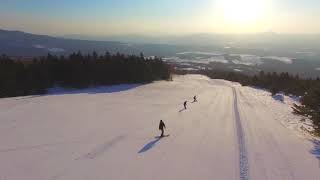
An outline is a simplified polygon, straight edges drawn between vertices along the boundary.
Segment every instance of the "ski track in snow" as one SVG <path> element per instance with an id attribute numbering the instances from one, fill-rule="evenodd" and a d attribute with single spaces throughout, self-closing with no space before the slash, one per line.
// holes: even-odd
<path id="1" fill-rule="evenodd" d="M 240 176 L 240 180 L 249 180 L 249 167 L 247 151 L 246 146 L 245 137 L 242 125 L 239 111 L 238 106 L 238 99 L 236 89 L 233 87 L 232 86 L 234 101 L 234 108 L 236 127 L 237 134 L 239 149 L 239 160 Z"/>
<path id="2" fill-rule="evenodd" d="M 110 141 L 107 142 L 103 144 L 98 146 L 90 152 L 81 157 L 76 159 L 77 160 L 90 159 L 94 159 L 103 154 L 109 149 L 113 146 L 121 141 L 127 137 L 123 135 L 119 136 L 118 136 L 114 138 Z"/>

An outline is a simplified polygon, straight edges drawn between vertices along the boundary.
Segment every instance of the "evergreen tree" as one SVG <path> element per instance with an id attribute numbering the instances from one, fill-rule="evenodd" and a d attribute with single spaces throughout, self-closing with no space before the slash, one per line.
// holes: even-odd
<path id="1" fill-rule="evenodd" d="M 0 97 L 7 97 L 25 95 L 40 94 L 45 93 L 48 88 L 55 86 L 59 86 L 75 88 L 82 88 L 99 85 L 110 85 L 124 83 L 148 83 L 157 80 L 169 80 L 170 74 L 170 66 L 163 62 L 160 58 L 148 59 L 145 58 L 142 53 L 138 56 L 134 55 L 127 56 L 119 53 L 112 55 L 107 52 L 103 55 L 99 56 L 96 52 L 84 55 L 79 51 L 77 53 L 73 53 L 67 57 L 61 56 L 59 57 L 49 54 L 45 57 L 38 58 L 27 62 L 14 61 L 4 55 L 0 57 Z"/>

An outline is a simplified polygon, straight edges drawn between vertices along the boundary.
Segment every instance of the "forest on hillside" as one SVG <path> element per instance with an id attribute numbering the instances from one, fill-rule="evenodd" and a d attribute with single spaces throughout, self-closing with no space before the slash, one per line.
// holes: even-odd
<path id="1" fill-rule="evenodd" d="M 74 53 L 67 57 L 61 56 L 56 56 L 48 54 L 46 57 L 36 58 L 31 61 L 25 61 L 13 60 L 4 55 L 0 56 L 0 97 L 9 97 L 42 94 L 46 93 L 47 89 L 58 86 L 69 88 L 83 88 L 95 86 L 137 83 L 148 83 L 157 80 L 166 80 L 170 79 L 170 66 L 165 63 L 159 58 L 145 58 L 141 52 L 141 56 L 131 55 L 126 55 L 118 53 L 113 55 L 107 52 L 103 55 L 99 55 L 95 52 L 84 55 L 80 52 Z"/>

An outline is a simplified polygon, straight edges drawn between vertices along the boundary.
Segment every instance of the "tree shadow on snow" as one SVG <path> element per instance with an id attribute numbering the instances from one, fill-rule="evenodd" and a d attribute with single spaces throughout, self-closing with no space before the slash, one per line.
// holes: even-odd
<path id="1" fill-rule="evenodd" d="M 284 103 L 284 96 L 281 94 L 277 94 L 272 96 L 273 99 L 282 103 Z"/>
<path id="2" fill-rule="evenodd" d="M 41 97 L 44 95 L 30 95 L 28 96 L 24 96 L 16 97 L 15 100 L 20 100 L 29 99 Z"/>
<path id="3" fill-rule="evenodd" d="M 91 94 L 110 93 L 114 93 L 123 91 L 127 91 L 138 87 L 143 85 L 145 84 L 122 84 L 120 85 L 100 86 L 95 87 L 83 88 L 75 89 L 77 88 L 70 88 L 56 87 L 47 89 L 47 93 L 35 95 L 31 95 L 25 96 L 15 97 L 15 100 L 21 100 L 30 99 L 47 96 L 54 95 L 59 95 L 78 94 Z"/>
<path id="4" fill-rule="evenodd" d="M 148 151 L 154 147 L 161 139 L 162 138 L 155 138 L 157 139 L 153 140 L 145 145 L 144 146 L 141 150 L 138 151 L 139 154 L 144 153 Z"/>
<path id="5" fill-rule="evenodd" d="M 320 162 L 320 141 L 315 139 L 311 140 L 312 144 L 313 142 L 314 148 L 310 151 L 314 156 L 315 154 L 315 157 L 319 159 Z"/>
<path id="6" fill-rule="evenodd" d="M 138 87 L 144 85 L 142 84 L 122 84 L 120 85 L 102 86 L 92 87 L 80 89 L 70 89 L 59 87 L 52 88 L 48 89 L 48 93 L 45 95 L 57 95 L 76 94 L 92 94 L 109 93 L 113 93 L 130 90 Z"/>

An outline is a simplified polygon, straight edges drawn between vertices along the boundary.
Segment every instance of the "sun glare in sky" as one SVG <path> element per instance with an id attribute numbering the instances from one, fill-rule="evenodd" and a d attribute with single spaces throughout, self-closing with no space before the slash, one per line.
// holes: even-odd
<path id="1" fill-rule="evenodd" d="M 270 4 L 270 0 L 220 0 L 217 7 L 220 11 L 220 15 L 223 16 L 224 21 L 228 24 L 234 26 L 254 26 L 264 19 L 268 16 L 268 11 Z"/>

